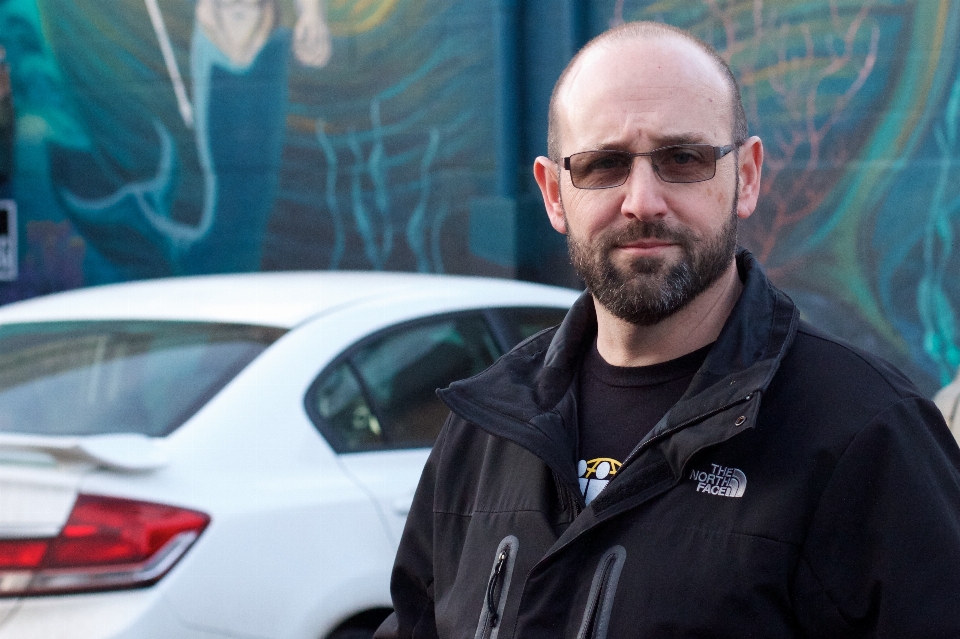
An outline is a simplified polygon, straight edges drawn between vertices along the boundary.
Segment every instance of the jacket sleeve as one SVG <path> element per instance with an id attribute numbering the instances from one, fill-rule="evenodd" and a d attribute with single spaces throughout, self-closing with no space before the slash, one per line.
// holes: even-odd
<path id="1" fill-rule="evenodd" d="M 432 639 L 437 637 L 434 609 L 433 535 L 434 527 L 434 501 L 437 470 L 452 417 L 447 420 L 436 441 L 423 471 L 407 518 L 392 572 L 390 588 L 394 611 L 381 625 L 374 635 L 375 639 Z"/>
<path id="2" fill-rule="evenodd" d="M 853 438 L 839 459 L 819 503 L 801 553 L 794 584 L 794 605 L 805 637 L 916 637 L 935 638 L 960 637 L 960 450 L 932 402 L 910 397 L 885 410 Z"/>

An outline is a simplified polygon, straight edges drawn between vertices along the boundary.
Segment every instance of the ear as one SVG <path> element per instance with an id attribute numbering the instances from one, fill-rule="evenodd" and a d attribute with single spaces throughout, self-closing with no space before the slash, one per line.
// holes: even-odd
<path id="1" fill-rule="evenodd" d="M 764 153 L 761 138 L 752 135 L 739 149 L 739 196 L 737 214 L 740 219 L 746 219 L 752 214 L 756 207 L 760 192 L 761 173 Z"/>
<path id="2" fill-rule="evenodd" d="M 541 191 L 545 207 L 550 223 L 557 232 L 567 234 L 566 223 L 560 193 L 560 186 L 558 176 L 558 165 L 547 157 L 541 156 L 535 160 L 533 168 L 534 175 Z"/>

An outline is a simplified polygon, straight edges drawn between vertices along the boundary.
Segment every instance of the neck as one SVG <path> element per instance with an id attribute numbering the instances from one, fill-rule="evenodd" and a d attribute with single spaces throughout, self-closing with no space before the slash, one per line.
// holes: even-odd
<path id="1" fill-rule="evenodd" d="M 740 295 L 743 287 L 734 261 L 718 280 L 677 312 L 656 324 L 648 326 L 639 326 L 616 317 L 595 300 L 598 325 L 597 347 L 600 354 L 606 362 L 616 366 L 646 366 L 672 360 L 710 344 L 716 340 Z"/>

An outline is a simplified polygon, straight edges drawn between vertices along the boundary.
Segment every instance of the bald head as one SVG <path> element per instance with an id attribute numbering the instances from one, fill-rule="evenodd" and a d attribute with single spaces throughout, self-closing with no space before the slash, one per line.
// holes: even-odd
<path id="1" fill-rule="evenodd" d="M 730 112 L 732 140 L 737 143 L 745 141 L 748 136 L 746 119 L 737 82 L 728 65 L 713 48 L 687 32 L 669 25 L 653 22 L 630 22 L 605 32 L 590 41 L 577 53 L 564 70 L 555 85 L 550 101 L 548 119 L 548 154 L 551 159 L 558 161 L 562 154 L 561 117 L 565 104 L 565 94 L 571 81 L 575 77 L 585 58 L 603 50 L 615 50 L 619 47 L 634 42 L 661 39 L 672 39 L 689 46 L 691 55 L 702 55 L 709 59 L 716 69 L 726 87 Z"/>

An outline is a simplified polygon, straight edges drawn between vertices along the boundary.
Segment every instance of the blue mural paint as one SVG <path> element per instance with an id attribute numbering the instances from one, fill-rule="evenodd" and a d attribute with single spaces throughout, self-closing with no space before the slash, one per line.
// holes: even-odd
<path id="1" fill-rule="evenodd" d="M 943 121 L 934 128 L 934 137 L 940 154 L 938 175 L 931 199 L 927 222 L 924 226 L 923 257 L 924 272 L 917 286 L 917 307 L 924 330 L 924 350 L 937 366 L 940 382 L 945 384 L 951 381 L 960 363 L 960 356 L 955 325 L 956 312 L 950 301 L 948 288 L 955 273 L 950 270 L 950 258 L 955 252 L 952 223 L 960 211 L 960 206 L 951 206 L 946 200 L 950 195 L 948 189 L 957 187 L 952 178 L 956 172 L 955 158 L 960 158 L 960 81 L 959 75 L 953 84 Z"/>
<path id="2" fill-rule="evenodd" d="M 329 266 L 330 269 L 337 269 L 342 261 L 346 241 L 345 232 L 336 194 L 336 187 L 338 168 L 338 164 L 336 152 L 331 142 L 324 132 L 322 122 L 317 122 L 316 136 L 326 160 L 326 173 L 324 201 L 333 221 L 332 254 Z"/>
<path id="3" fill-rule="evenodd" d="M 374 270 L 383 270 L 386 257 L 385 253 L 389 250 L 392 237 L 392 225 L 389 221 L 380 227 L 380 231 L 384 237 L 383 246 L 377 241 L 377 231 L 366 210 L 361 182 L 367 167 L 359 141 L 354 133 L 350 132 L 347 137 L 350 150 L 352 151 L 355 163 L 351 171 L 350 193 L 351 197 L 352 211 L 357 230 L 363 241 L 365 254 L 367 259 Z"/>
<path id="4" fill-rule="evenodd" d="M 427 206 L 429 202 L 431 189 L 430 170 L 431 165 L 440 145 L 440 134 L 437 128 L 430 128 L 430 140 L 424 153 L 420 165 L 420 197 L 408 221 L 406 233 L 407 241 L 416 256 L 417 262 L 417 271 L 422 272 L 432 272 L 431 265 L 427 252 L 425 240 L 427 236 L 426 227 Z M 442 272 L 442 261 L 437 260 L 436 272 Z"/>

